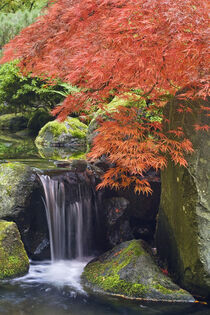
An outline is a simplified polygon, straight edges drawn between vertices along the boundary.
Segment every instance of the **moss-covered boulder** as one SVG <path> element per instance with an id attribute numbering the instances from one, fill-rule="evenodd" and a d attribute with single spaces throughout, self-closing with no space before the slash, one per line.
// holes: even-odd
<path id="1" fill-rule="evenodd" d="M 20 234 L 15 223 L 11 222 L 7 222 L 0 219 L 0 279 L 4 279 L 13 278 L 24 275 L 28 272 L 29 266 L 29 260 L 20 237 Z"/>
<path id="2" fill-rule="evenodd" d="M 0 129 L 3 130 L 8 130 L 12 132 L 14 132 L 22 130 L 26 128 L 27 126 L 28 120 L 27 116 L 26 118 L 23 114 L 6 114 L 0 116 Z"/>
<path id="3" fill-rule="evenodd" d="M 175 99 L 166 106 L 165 114 L 170 121 L 170 125 L 172 129 L 178 126 L 183 127 L 185 133 L 192 142 L 195 150 L 193 154 L 186 157 L 188 164 L 187 168 L 176 166 L 169 162 L 167 169 L 162 172 L 161 179 L 161 201 L 157 224 L 156 241 L 159 255 L 168 267 L 169 271 L 173 273 L 177 282 L 195 294 L 204 296 L 210 298 L 210 169 L 208 160 L 210 155 L 210 142 L 208 132 L 203 131 L 195 132 L 193 124 L 204 125 L 209 124 L 209 119 L 204 112 L 199 111 L 198 102 L 205 106 L 208 106 L 203 102 L 199 101 L 192 101 L 182 105 L 191 106 L 192 113 L 188 113 L 184 115 L 177 112 L 178 101 Z"/>
<path id="4" fill-rule="evenodd" d="M 86 287 L 103 293 L 121 296 L 128 298 L 164 301 L 195 301 L 189 293 L 182 289 L 172 282 L 170 278 L 164 274 L 154 262 L 153 259 L 147 250 L 144 242 L 140 240 L 134 240 L 122 243 L 92 261 L 86 266 L 82 275 L 83 283 Z"/>
<path id="5" fill-rule="evenodd" d="M 81 153 L 86 151 L 86 140 L 87 126 L 81 122 L 77 118 L 73 118 L 69 117 L 62 124 L 56 120 L 47 123 L 40 131 L 35 141 L 36 145 L 39 149 L 42 147 L 64 147 L 69 149 L 72 154 L 77 153 L 75 154 Z"/>
<path id="6" fill-rule="evenodd" d="M 37 135 L 39 131 L 44 125 L 48 123 L 48 122 L 53 120 L 53 117 L 49 112 L 42 108 L 39 108 L 32 114 L 28 122 L 28 128 L 30 132 L 30 134 L 35 135 Z"/>
<path id="7" fill-rule="evenodd" d="M 16 222 L 26 249 L 29 256 L 37 259 L 42 258 L 48 258 L 49 241 L 47 245 L 48 233 L 48 231 L 44 206 L 41 198 L 42 192 L 42 188 L 33 170 L 28 166 L 17 162 L 15 163 L 4 163 L 0 164 L 0 219 Z M 38 254 L 37 250 L 41 243 L 46 245 Z"/>
<path id="8" fill-rule="evenodd" d="M 12 217 L 14 220 L 14 216 L 18 217 L 20 212 L 27 206 L 28 198 L 31 192 L 35 177 L 30 167 L 20 163 L 16 162 L 17 163 L 8 163 L 0 164 L 0 219 L 4 219 L 4 218 L 8 219 Z"/>

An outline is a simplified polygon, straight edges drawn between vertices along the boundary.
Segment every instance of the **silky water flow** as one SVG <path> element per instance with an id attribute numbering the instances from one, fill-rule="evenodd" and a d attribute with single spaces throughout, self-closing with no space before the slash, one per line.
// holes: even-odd
<path id="1" fill-rule="evenodd" d="M 93 188 L 89 183 L 84 182 L 71 184 L 71 176 L 67 172 L 65 176 L 61 175 L 52 178 L 47 175 L 38 175 L 43 187 L 44 192 L 43 201 L 45 206 L 47 222 L 49 230 L 49 234 L 51 257 L 51 261 L 32 261 L 30 265 L 29 273 L 25 276 L 21 278 L 21 283 L 30 284 L 36 284 L 51 285 L 62 288 L 68 287 L 72 295 L 82 294 L 86 294 L 81 284 L 81 275 L 86 264 L 95 254 L 95 241 L 101 238 L 97 236 L 97 230 L 100 230 L 100 225 L 98 219 L 98 210 Z"/>
<path id="2" fill-rule="evenodd" d="M 76 198 L 73 202 L 66 202 L 66 184 L 68 189 L 71 189 L 70 184 L 63 182 L 65 181 L 61 177 L 54 179 L 47 175 L 39 175 L 44 189 L 44 201 L 49 232 L 51 255 L 52 262 L 53 261 L 68 259 L 80 259 L 89 255 L 90 257 L 92 248 L 94 235 L 94 222 L 97 218 L 97 207 L 93 206 L 91 198 L 90 188 L 83 184 L 74 185 Z"/>

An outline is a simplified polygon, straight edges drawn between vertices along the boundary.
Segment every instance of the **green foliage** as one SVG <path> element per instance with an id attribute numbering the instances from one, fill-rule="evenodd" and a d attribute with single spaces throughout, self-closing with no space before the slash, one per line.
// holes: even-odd
<path id="1" fill-rule="evenodd" d="M 47 5 L 48 1 L 48 0 L 9 0 L 1 0 L 0 7 L 0 11 L 8 13 L 13 12 L 13 13 L 17 11 L 18 10 L 24 10 L 26 9 L 30 11 L 36 8 L 40 9 Z"/>
<path id="2" fill-rule="evenodd" d="M 37 17 L 41 14 L 41 10 L 38 8 L 36 8 L 32 10 L 31 11 L 26 9 L 22 11 L 18 11 L 14 13 L 8 13 L 0 12 L 0 50 L 1 50 L 3 46 L 7 43 L 15 36 L 24 28 L 29 25 L 33 23 Z"/>
<path id="3" fill-rule="evenodd" d="M 54 81 L 54 85 L 48 81 L 37 77 L 31 77 L 30 75 L 24 76 L 21 74 L 17 65 L 18 61 L 16 60 L 9 63 L 2 65 L 0 69 L 0 110 L 1 114 L 24 111 L 31 111 L 40 107 L 43 107 L 47 109 L 51 109 L 57 104 L 61 102 L 64 98 L 63 94 L 68 93 L 71 86 L 58 81 Z"/>

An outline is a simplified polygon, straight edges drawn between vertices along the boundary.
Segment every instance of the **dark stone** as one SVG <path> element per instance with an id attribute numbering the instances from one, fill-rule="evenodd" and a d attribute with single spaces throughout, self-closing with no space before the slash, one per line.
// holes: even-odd
<path id="1" fill-rule="evenodd" d="M 198 102 L 207 107 L 204 101 L 193 101 L 183 105 L 191 106 L 192 112 L 184 116 L 177 112 L 178 101 L 175 99 L 166 105 L 165 116 L 169 118 L 171 128 L 174 129 L 178 126 L 182 126 L 186 135 L 192 142 L 195 151 L 193 154 L 186 157 L 188 164 L 186 168 L 172 165 L 170 162 L 167 169 L 163 171 L 161 176 L 162 184 L 161 200 L 156 235 L 156 240 L 158 252 L 163 262 L 167 265 L 170 272 L 174 274 L 176 281 L 196 295 L 210 298 L 210 198 L 210 191 L 209 186 L 210 170 L 208 162 L 208 158 L 210 155 L 210 147 L 209 136 L 207 132 L 195 132 L 193 125 L 195 124 L 202 125 L 209 124 L 208 117 L 199 110 Z"/>
<path id="2" fill-rule="evenodd" d="M 9 221 L 14 221 L 17 225 L 27 252 L 30 258 L 37 259 L 45 259 L 49 258 L 49 247 L 44 249 L 39 254 L 35 254 L 36 250 L 43 241 L 44 239 L 48 238 L 48 231 L 44 205 L 42 199 L 42 188 L 33 170 L 29 167 L 20 163 L 6 163 L 0 165 L 0 218 Z"/>
<path id="3" fill-rule="evenodd" d="M 160 183 L 158 174 L 151 172 L 147 175 L 154 193 L 148 196 L 141 194 L 135 194 L 132 189 L 128 189 L 115 191 L 107 188 L 103 191 L 102 195 L 105 213 L 106 213 L 106 218 L 107 240 L 110 247 L 112 247 L 122 242 L 130 240 L 134 238 L 141 238 L 153 244 L 156 221 L 156 216 L 158 211 L 160 198 Z M 156 182 L 152 182 L 153 178 Z"/>

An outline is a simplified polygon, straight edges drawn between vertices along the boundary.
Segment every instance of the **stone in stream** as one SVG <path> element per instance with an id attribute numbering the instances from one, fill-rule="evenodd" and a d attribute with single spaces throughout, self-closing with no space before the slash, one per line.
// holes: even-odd
<path id="1" fill-rule="evenodd" d="M 43 259 L 49 258 L 49 250 L 48 231 L 46 217 L 43 202 L 41 198 L 42 192 L 42 188 L 35 175 L 33 169 L 26 165 L 16 162 L 12 163 L 6 163 L 0 164 L 0 219 L 11 221 L 16 223 L 21 234 L 21 236 L 28 254 L 30 258 Z"/>
<path id="2" fill-rule="evenodd" d="M 65 121 L 61 123 L 56 120 L 49 122 L 43 127 L 41 129 L 35 141 L 35 143 L 40 152 L 43 157 L 50 157 L 57 160 L 70 158 L 72 154 L 73 157 L 86 152 L 86 138 L 87 126 L 81 122 L 76 118 L 68 117 Z"/>
<path id="3" fill-rule="evenodd" d="M 151 300 L 162 301 L 185 302 L 193 302 L 194 298 L 186 291 L 177 286 L 169 277 L 165 275 L 155 263 L 147 248 L 145 242 L 140 240 L 132 240 L 119 244 L 111 250 L 105 253 L 99 257 L 93 260 L 86 266 L 82 275 L 82 280 L 85 287 L 98 292 L 125 297 L 125 298 Z"/>
<path id="4" fill-rule="evenodd" d="M 24 275 L 28 272 L 29 266 L 29 260 L 21 240 L 20 234 L 15 223 L 11 222 L 7 222 L 0 219 L 0 279 L 4 279 L 13 278 Z"/>
<path id="5" fill-rule="evenodd" d="M 185 135 L 193 142 L 194 154 L 186 156 L 188 164 L 187 168 L 176 166 L 170 162 L 167 168 L 162 172 L 161 179 L 161 198 L 160 209 L 157 222 L 156 243 L 158 253 L 170 272 L 174 275 L 175 281 L 196 295 L 210 298 L 210 169 L 209 165 L 210 149 L 210 144 L 209 133 L 205 131 L 196 132 L 193 125 L 209 125 L 209 117 L 207 117 L 206 112 L 199 109 L 198 103 L 206 107 L 209 105 L 203 101 L 192 101 L 182 105 L 190 107 L 192 112 L 185 115 L 180 114 L 177 110 L 179 101 L 174 99 L 165 107 L 165 115 L 170 121 L 170 129 L 176 129 L 179 125 L 183 128 Z"/>

